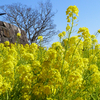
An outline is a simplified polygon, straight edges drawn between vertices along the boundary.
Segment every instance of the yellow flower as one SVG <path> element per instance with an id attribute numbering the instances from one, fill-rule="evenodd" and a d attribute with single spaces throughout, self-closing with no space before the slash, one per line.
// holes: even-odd
<path id="1" fill-rule="evenodd" d="M 38 47 L 39 46 L 35 43 L 32 43 L 30 46 L 31 51 L 32 50 L 35 49 L 35 51 Z"/>
<path id="2" fill-rule="evenodd" d="M 20 37 L 22 35 L 19 33 L 17 33 L 17 36 Z"/>
<path id="3" fill-rule="evenodd" d="M 93 39 L 96 38 L 95 35 L 91 35 L 92 40 Z"/>
<path id="4" fill-rule="evenodd" d="M 74 5 L 73 7 L 72 5 L 68 7 L 66 13 L 67 16 L 71 10 L 71 12 L 72 12 L 78 16 L 80 16 L 78 14 L 79 10 L 78 10 L 77 6 Z M 70 15 L 71 17 L 71 14 Z"/>
<path id="5" fill-rule="evenodd" d="M 76 17 L 75 15 L 73 18 L 74 20 L 78 18 Z"/>
<path id="6" fill-rule="evenodd" d="M 44 94 L 49 95 L 51 92 L 50 86 L 46 85 L 45 87 L 44 85 L 44 91 L 43 89 Z"/>
<path id="7" fill-rule="evenodd" d="M 76 14 L 78 17 L 79 15 L 78 14 L 79 10 L 78 10 L 77 6 L 74 5 L 72 8 L 72 12 Z"/>
<path id="8" fill-rule="evenodd" d="M 38 41 L 40 38 L 40 41 L 44 39 L 43 38 L 42 36 L 38 36 Z"/>
<path id="9" fill-rule="evenodd" d="M 72 5 L 68 7 L 67 10 L 68 11 L 72 11 L 73 6 Z"/>
<path id="10" fill-rule="evenodd" d="M 92 70 L 93 72 L 97 72 L 98 70 L 98 69 L 97 65 L 93 64 L 91 64 L 88 69 L 88 70 Z M 93 54 L 91 57 L 93 58 Z"/>
<path id="11" fill-rule="evenodd" d="M 67 19 L 69 19 L 69 16 L 67 16 Z"/>
<path id="12" fill-rule="evenodd" d="M 9 45 L 9 41 L 6 41 L 4 42 L 7 47 Z"/>
<path id="13" fill-rule="evenodd" d="M 67 16 L 68 14 L 70 11 L 71 10 L 67 10 L 66 13 Z"/>
<path id="14" fill-rule="evenodd" d="M 95 55 L 91 55 L 89 58 L 89 63 L 96 63 L 97 61 L 97 57 Z"/>
<path id="15" fill-rule="evenodd" d="M 81 37 L 81 35 L 78 35 L 78 37 Z"/>
<path id="16" fill-rule="evenodd" d="M 56 42 L 52 44 L 52 48 L 55 49 L 58 47 L 60 47 L 62 49 L 61 43 L 60 42 Z"/>
<path id="17" fill-rule="evenodd" d="M 71 27 L 70 28 L 69 24 L 67 24 L 66 31 L 68 31 Z"/>
<path id="18" fill-rule="evenodd" d="M 66 34 L 66 32 L 64 31 L 62 33 L 64 37 Z"/>
<path id="19" fill-rule="evenodd" d="M 67 22 L 70 22 L 70 19 L 68 19 Z"/>
<path id="20" fill-rule="evenodd" d="M 26 60 L 34 60 L 34 58 L 33 54 L 29 53 L 24 53 L 23 55 L 22 53 L 22 58 L 24 58 Z"/>
<path id="21" fill-rule="evenodd" d="M 51 59 L 55 59 L 57 56 L 57 51 L 53 49 L 49 49 L 46 53 Z"/>
<path id="22" fill-rule="evenodd" d="M 64 36 L 62 35 L 64 34 L 60 33 L 58 35 L 60 38 Z"/>
<path id="23" fill-rule="evenodd" d="M 95 47 L 95 51 L 98 51 L 100 48 L 100 44 L 96 44 Z"/>
<path id="24" fill-rule="evenodd" d="M 100 29 L 98 31 L 100 34 Z"/>
<path id="25" fill-rule="evenodd" d="M 69 17 L 72 17 L 72 12 L 70 12 L 69 15 Z"/>
<path id="26" fill-rule="evenodd" d="M 97 39 L 93 39 L 92 43 L 93 41 L 93 44 L 98 43 L 98 40 Z"/>

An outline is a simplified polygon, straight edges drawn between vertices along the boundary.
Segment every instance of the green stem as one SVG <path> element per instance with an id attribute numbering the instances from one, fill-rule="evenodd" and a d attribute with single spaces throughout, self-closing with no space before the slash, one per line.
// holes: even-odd
<path id="1" fill-rule="evenodd" d="M 61 69 L 61 75 L 63 75 L 63 72 L 62 71 L 65 59 L 65 55 L 67 50 L 69 47 L 68 43 L 69 45 L 69 39 L 72 31 L 73 25 L 73 24 L 72 24 L 71 29 L 68 35 L 68 39 L 67 44 L 65 47 L 65 50 L 63 59 L 63 63 Z M 66 88 L 64 88 L 64 91 L 63 96 L 65 96 Z M 74 19 L 73 21 L 73 12 L 72 14 L 72 23 L 73 23 Z M 66 82 L 64 83 L 67 83 L 67 79 L 65 80 Z M 68 78 L 68 75 L 67 76 Z"/>

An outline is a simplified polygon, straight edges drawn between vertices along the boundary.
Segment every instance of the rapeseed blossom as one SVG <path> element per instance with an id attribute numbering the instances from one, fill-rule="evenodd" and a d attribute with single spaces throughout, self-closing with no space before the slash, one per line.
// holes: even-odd
<path id="1" fill-rule="evenodd" d="M 98 31 L 100 34 L 100 29 Z"/>
<path id="2" fill-rule="evenodd" d="M 71 27 L 70 28 L 69 24 L 67 24 L 66 31 L 68 31 Z"/>
<path id="3" fill-rule="evenodd" d="M 62 35 L 64 34 L 60 33 L 57 35 L 61 38 L 64 36 Z"/>
<path id="4" fill-rule="evenodd" d="M 4 43 L 0 43 L 0 95 L 1 99 L 4 98 L 6 99 L 31 100 L 34 98 L 36 100 L 44 99 L 42 100 L 58 100 L 56 99 L 65 100 L 85 100 L 92 99 L 94 98 L 90 97 L 95 95 L 96 99 L 99 95 L 100 91 L 99 83 L 100 85 L 100 73 L 99 69 L 100 61 L 100 44 L 97 44 L 97 40 L 95 36 L 96 35 L 90 35 L 89 30 L 89 29 L 85 27 L 81 27 L 78 31 L 79 35 L 81 33 L 80 37 L 85 40 L 83 42 L 79 37 L 79 36 L 74 36 L 63 39 L 64 47 L 62 46 L 60 42 L 56 42 L 52 44 L 52 45 L 48 50 L 44 50 L 44 49 L 45 48 L 40 46 L 41 50 L 39 50 L 38 45 L 35 43 L 30 44 L 32 45 L 26 44 L 25 46 L 21 45 L 18 44 L 16 48 L 16 44 L 11 44 L 8 41 Z M 78 9 L 75 5 L 73 6 L 69 6 L 66 12 L 67 18 L 68 21 L 71 16 L 75 21 L 76 17 L 74 15 L 78 16 Z M 73 27 L 68 24 L 67 25 L 66 31 L 68 31 L 68 35 L 71 34 L 71 31 Z M 58 35 L 61 38 L 67 34 L 64 30 L 63 32 Z M 43 36 L 39 36 L 38 39 L 43 40 Z M 19 93 L 22 94 L 18 96 Z M 10 44 L 10 48 L 9 45 Z"/>
<path id="5" fill-rule="evenodd" d="M 6 41 L 4 42 L 6 47 L 7 46 L 10 44 L 9 41 Z"/>
<path id="6" fill-rule="evenodd" d="M 72 20 L 68 19 L 67 22 L 70 22 Z"/>
<path id="7" fill-rule="evenodd" d="M 93 39 L 97 37 L 95 35 L 91 35 L 92 40 Z"/>
<path id="8" fill-rule="evenodd" d="M 73 18 L 74 20 L 78 18 L 76 17 L 75 15 Z"/>
<path id="9" fill-rule="evenodd" d="M 68 13 L 71 12 L 72 12 L 78 16 L 80 16 L 78 14 L 79 10 L 78 10 L 77 6 L 73 5 L 75 6 L 70 6 L 67 8 L 66 15 L 70 14 Z"/>
<path id="10" fill-rule="evenodd" d="M 17 36 L 20 37 L 22 35 L 19 33 L 17 33 Z"/>
<path id="11" fill-rule="evenodd" d="M 64 37 L 66 34 L 66 32 L 64 31 L 62 33 Z"/>
<path id="12" fill-rule="evenodd" d="M 42 36 L 38 36 L 38 40 L 41 40 L 42 42 L 43 38 Z"/>

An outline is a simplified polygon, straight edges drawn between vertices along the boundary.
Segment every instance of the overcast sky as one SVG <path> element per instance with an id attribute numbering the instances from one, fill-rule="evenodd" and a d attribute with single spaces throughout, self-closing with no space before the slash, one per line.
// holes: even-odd
<path id="1" fill-rule="evenodd" d="M 54 12 L 58 11 L 53 18 L 54 22 L 54 24 L 58 25 L 56 26 L 56 30 L 60 30 L 60 32 L 65 31 L 66 31 L 66 27 L 68 23 L 67 24 L 66 16 L 67 18 L 65 11 L 66 13 L 66 9 L 71 5 L 76 5 L 78 7 L 79 11 L 79 17 L 77 17 L 77 21 L 78 20 L 80 21 L 76 23 L 79 25 L 73 28 L 74 29 L 78 31 L 79 28 L 82 27 L 87 27 L 89 30 L 90 34 L 92 34 L 96 33 L 99 28 L 100 30 L 100 0 L 50 0 L 50 3 L 51 1 L 53 7 L 52 11 Z M 46 0 L 1 0 L 0 2 L 0 6 L 3 5 L 15 3 L 20 3 L 24 5 L 28 5 L 26 6 L 31 7 L 33 8 L 38 7 L 38 2 L 42 2 L 40 1 L 46 2 Z M 50 43 L 47 45 L 45 46 L 47 47 L 51 47 L 52 43 L 59 41 L 59 37 L 57 36 L 58 35 L 54 36 Z M 98 43 L 100 43 L 100 35 L 96 38 L 98 39 Z M 73 36 L 77 35 L 77 32 L 73 33 L 70 35 Z M 0 17 L 0 20 L 2 20 L 2 17 Z"/>

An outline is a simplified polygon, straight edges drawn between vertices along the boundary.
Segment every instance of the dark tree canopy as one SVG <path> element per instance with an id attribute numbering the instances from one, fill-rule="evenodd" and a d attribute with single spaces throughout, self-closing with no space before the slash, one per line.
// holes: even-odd
<path id="1" fill-rule="evenodd" d="M 4 11 L 6 14 L 7 15 L 2 18 L 9 23 L 10 23 L 17 26 L 18 27 L 24 30 L 27 34 L 29 42 L 32 43 L 34 42 L 37 43 L 37 37 L 39 36 L 43 36 L 43 40 L 42 44 L 47 44 L 52 40 L 51 37 L 53 37 L 53 36 L 58 34 L 59 31 L 55 31 L 56 25 L 54 24 L 53 23 L 52 17 L 56 14 L 52 12 L 52 3 L 51 5 L 50 1 L 48 1 L 44 3 L 41 2 L 39 5 L 39 9 L 35 9 L 28 7 L 25 5 L 23 5 L 19 3 L 15 3 L 11 5 L 6 5 L 0 6 L 0 9 Z"/>

